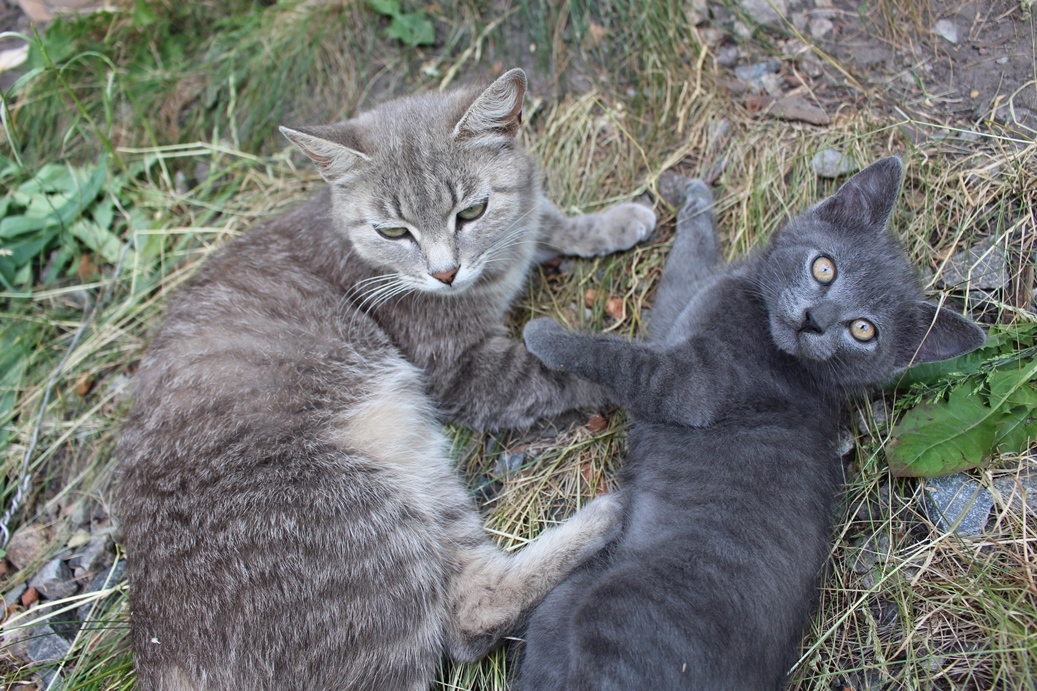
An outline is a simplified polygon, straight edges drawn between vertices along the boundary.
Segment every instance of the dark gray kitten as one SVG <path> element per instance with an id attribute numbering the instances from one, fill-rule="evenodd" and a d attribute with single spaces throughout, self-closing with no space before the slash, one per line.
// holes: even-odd
<path id="1" fill-rule="evenodd" d="M 315 162 L 330 186 L 312 199 L 234 240 L 212 256 L 170 304 L 165 321 L 140 364 L 135 402 L 118 447 L 117 510 L 129 555 L 132 639 L 141 690 L 426 689 L 444 652 L 464 661 L 480 657 L 584 558 L 598 551 L 619 524 L 619 502 L 599 499 L 519 552 L 507 555 L 491 543 L 452 463 L 438 417 L 482 428 L 523 427 L 537 418 L 604 402 L 600 388 L 546 367 L 505 334 L 502 318 L 537 258 L 562 252 L 591 255 L 627 248 L 650 233 L 656 218 L 650 209 L 628 203 L 597 215 L 566 219 L 543 197 L 533 161 L 515 144 L 525 89 L 524 73 L 513 69 L 484 91 L 472 89 L 398 99 L 342 124 L 282 131 Z"/>
<path id="2" fill-rule="evenodd" d="M 553 369 L 578 374 L 609 389 L 636 416 L 623 475 L 624 528 L 621 537 L 552 592 L 532 615 L 520 677 L 522 689 L 579 691 L 586 689 L 774 689 L 782 687 L 816 596 L 816 578 L 828 552 L 833 509 L 841 474 L 836 446 L 841 404 L 849 393 L 885 380 L 909 364 L 955 357 L 983 344 L 984 333 L 966 318 L 923 301 L 907 258 L 885 228 L 901 184 L 902 166 L 897 158 L 885 158 L 854 176 L 834 195 L 790 222 L 760 253 L 729 267 L 718 260 L 708 188 L 696 180 L 678 220 L 677 237 L 662 278 L 647 343 L 566 332 L 549 319 L 532 321 L 525 329 L 526 346 Z"/>

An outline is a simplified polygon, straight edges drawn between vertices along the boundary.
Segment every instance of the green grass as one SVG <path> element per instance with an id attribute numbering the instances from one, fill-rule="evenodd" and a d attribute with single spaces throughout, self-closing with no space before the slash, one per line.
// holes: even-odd
<path id="1" fill-rule="evenodd" d="M 905 156 L 906 188 L 893 219 L 896 231 L 935 292 L 948 255 L 984 234 L 1003 235 L 1032 222 L 1037 199 L 1037 146 L 994 124 L 977 142 L 951 136 L 912 143 L 880 91 L 823 129 L 755 117 L 718 84 L 721 77 L 680 3 L 523 1 L 501 20 L 490 4 L 473 0 L 424 7 L 437 26 L 437 45 L 409 48 L 384 36 L 388 21 L 359 2 L 234 3 L 137 3 L 125 11 L 88 16 L 54 25 L 32 45 L 35 73 L 4 99 L 3 165 L 5 189 L 33 178 L 47 164 L 94 166 L 106 151 L 107 183 L 121 179 L 114 232 L 130 258 L 119 266 L 68 233 L 35 263 L 30 284 L 0 293 L 0 464 L 0 509 L 10 506 L 33 435 L 39 438 L 28 459 L 29 492 L 11 527 L 40 522 L 50 531 L 46 559 L 61 550 L 70 537 L 68 514 L 85 501 L 107 506 L 114 461 L 110 454 L 129 403 L 125 389 L 168 295 L 212 249 L 257 220 L 277 213 L 318 187 L 319 178 L 284 146 L 276 124 L 339 120 L 393 94 L 480 79 L 515 64 L 536 65 L 522 138 L 541 164 L 551 198 L 569 212 L 590 211 L 658 189 L 659 175 L 672 166 L 689 175 L 717 174 L 717 210 L 725 252 L 737 256 L 772 234 L 787 217 L 835 189 L 809 172 L 809 160 L 820 148 L 837 147 L 865 162 L 892 152 Z M 924 515 L 922 483 L 890 478 L 883 459 L 890 426 L 863 403 L 853 412 L 857 449 L 818 608 L 792 676 L 792 688 L 866 687 L 873 681 L 911 688 L 1023 688 L 1037 680 L 1037 593 L 1032 518 L 1000 508 L 994 529 L 982 538 L 965 539 L 939 534 Z M 555 436 L 487 435 L 454 428 L 458 463 L 501 545 L 514 549 L 613 482 L 625 452 L 624 416 L 613 411 L 602 433 L 577 424 Z M 584 329 L 638 335 L 669 247 L 674 210 L 659 202 L 660 226 L 649 242 L 617 257 L 568 261 L 535 277 L 510 320 L 515 333 L 529 316 L 548 315 Z M 77 640 L 62 665 L 68 689 L 132 688 L 124 584 L 115 600 Z M 505 689 L 514 662 L 503 649 L 477 665 L 443 664 L 437 689 Z M 981 298 L 958 292 L 988 322 L 1035 318 L 1000 295 Z M 9 685 L 37 673 L 10 654 L 13 612 L 0 647 L 0 677 Z M 999 458 L 996 470 L 976 472 L 982 482 L 1035 465 L 1032 454 Z M 856 569 L 865 546 L 880 535 L 888 540 L 872 571 Z M 525 452 L 523 467 L 502 476 L 496 466 L 501 449 Z M 69 254 L 68 267 L 43 284 L 54 250 Z M 0 577 L 4 592 L 33 574 L 35 564 Z M 625 300 L 628 316 L 619 322 L 604 309 L 609 295 Z M 917 120 L 911 125 L 931 134 L 942 130 L 939 122 Z M 887 394 L 894 415 L 905 405 L 896 394 Z M 878 16 L 894 12 L 893 3 L 880 3 Z"/>

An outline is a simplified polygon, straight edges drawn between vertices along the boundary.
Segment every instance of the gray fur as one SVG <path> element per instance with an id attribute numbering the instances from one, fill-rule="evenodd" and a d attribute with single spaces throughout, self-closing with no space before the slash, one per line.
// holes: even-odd
<path id="1" fill-rule="evenodd" d="M 551 320 L 536 320 L 525 327 L 526 345 L 553 368 L 582 375 L 612 391 L 636 416 L 623 475 L 624 528 L 621 537 L 549 595 L 532 615 L 519 679 L 524 690 L 781 689 L 816 596 L 816 577 L 828 552 L 833 509 L 841 474 L 835 446 L 841 405 L 848 394 L 884 380 L 910 363 L 953 357 L 982 345 L 984 332 L 962 316 L 923 302 L 910 265 L 885 227 L 900 186 L 902 168 L 898 158 L 886 158 L 857 174 L 832 197 L 790 222 L 765 249 L 741 263 L 725 267 L 718 258 L 708 187 L 696 181 L 678 218 L 677 238 L 663 275 L 647 343 L 565 332 Z M 864 315 L 878 326 L 877 343 L 858 343 L 850 336 L 848 326 Z M 834 260 L 839 273 L 826 287 L 812 276 L 811 263 L 821 253 Z"/>
<path id="2" fill-rule="evenodd" d="M 620 516 L 615 498 L 599 499 L 516 554 L 505 554 L 492 545 L 452 464 L 438 418 L 489 429 L 526 426 L 536 418 L 604 402 L 603 391 L 570 375 L 552 372 L 506 335 L 501 320 L 538 254 L 584 249 L 567 240 L 574 227 L 596 236 L 595 253 L 623 249 L 646 236 L 655 222 L 651 210 L 626 204 L 593 220 L 563 218 L 542 195 L 533 162 L 513 142 L 525 87 L 522 71 L 510 71 L 488 89 L 402 98 L 340 125 L 283 130 L 315 161 L 330 186 L 293 210 L 244 234 L 214 254 L 176 295 L 139 369 L 135 402 L 120 439 L 116 505 L 129 555 L 132 638 L 140 689 L 426 689 L 443 652 L 461 660 L 477 659 L 513 629 L 532 606 L 611 535 Z M 386 239 L 375 230 L 390 224 L 409 228 L 412 239 Z M 462 224 L 456 214 L 485 200 L 483 216 Z M 451 284 L 431 276 L 451 269 Z"/>

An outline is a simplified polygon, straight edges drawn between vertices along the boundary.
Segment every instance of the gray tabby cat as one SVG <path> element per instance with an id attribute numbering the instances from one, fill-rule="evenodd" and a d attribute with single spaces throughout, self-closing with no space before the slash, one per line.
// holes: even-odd
<path id="1" fill-rule="evenodd" d="M 596 215 L 564 219 L 542 195 L 533 162 L 516 144 L 525 89 L 524 73 L 512 69 L 486 89 L 401 98 L 337 125 L 281 130 L 315 162 L 329 186 L 309 201 L 236 239 L 210 257 L 170 304 L 165 321 L 140 365 L 134 406 L 118 447 L 117 511 L 128 546 L 133 648 L 141 690 L 425 689 L 444 652 L 462 661 L 481 657 L 583 559 L 601 548 L 619 523 L 618 501 L 603 497 L 513 555 L 491 544 L 448 455 L 449 447 L 436 417 L 485 429 L 528 426 L 534 419 L 605 402 L 600 388 L 548 369 L 505 333 L 501 319 L 538 258 L 562 252 L 588 256 L 627 248 L 645 237 L 655 225 L 652 210 L 628 203 Z"/>
<path id="2" fill-rule="evenodd" d="M 922 300 L 911 266 L 886 227 L 901 184 L 902 166 L 897 158 L 885 158 L 854 176 L 834 195 L 791 221 L 762 251 L 739 264 L 724 265 L 718 258 L 708 186 L 695 180 L 678 219 L 677 238 L 665 269 L 652 317 L 649 343 L 567 333 L 551 320 L 535 320 L 525 327 L 526 345 L 554 369 L 578 374 L 609 389 L 636 416 L 623 473 L 624 526 L 620 538 L 554 590 L 532 614 L 520 676 L 523 690 L 781 689 L 816 596 L 816 578 L 828 552 L 833 511 L 842 472 L 836 447 L 842 401 L 869 384 L 883 382 L 910 364 L 945 359 L 969 352 L 983 343 L 985 334 L 968 319 Z"/>

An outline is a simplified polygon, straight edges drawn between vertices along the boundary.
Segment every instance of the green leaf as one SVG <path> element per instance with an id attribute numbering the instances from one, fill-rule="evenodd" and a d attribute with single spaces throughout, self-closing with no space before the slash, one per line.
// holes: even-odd
<path id="1" fill-rule="evenodd" d="M 951 392 L 947 401 L 919 405 L 906 413 L 893 430 L 893 439 L 887 447 L 886 454 L 891 472 L 898 477 L 932 477 L 953 473 L 979 465 L 992 448 L 999 425 L 1001 413 L 988 407 L 979 393 L 968 387 L 961 387 Z"/>
<path id="2" fill-rule="evenodd" d="M 397 39 L 409 46 L 424 45 L 431 45 L 435 40 L 434 26 L 424 13 L 420 12 L 399 14 L 395 16 L 386 31 L 387 35 Z"/>
<path id="3" fill-rule="evenodd" d="M 136 0 L 133 12 L 133 24 L 137 27 L 143 27 L 148 26 L 156 22 L 158 18 L 154 11 L 150 8 L 145 0 Z"/>
<path id="4" fill-rule="evenodd" d="M 1037 438 L 1037 412 L 1032 407 L 1024 406 L 1018 406 L 1011 409 L 1002 420 L 994 441 L 995 446 L 1003 453 L 1020 453 L 1028 449 L 1032 441 Z"/>
<path id="5" fill-rule="evenodd" d="M 367 0 L 367 5 L 376 12 L 382 15 L 387 16 L 394 17 L 400 14 L 400 8 L 398 0 Z"/>

